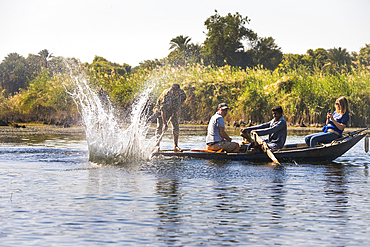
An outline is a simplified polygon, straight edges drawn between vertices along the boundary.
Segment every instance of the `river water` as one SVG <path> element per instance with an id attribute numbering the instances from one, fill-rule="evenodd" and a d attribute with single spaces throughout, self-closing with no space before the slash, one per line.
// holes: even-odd
<path id="1" fill-rule="evenodd" d="M 1 246 L 188 246 L 248 246 L 270 246 L 274 245 L 293 246 L 364 246 L 370 244 L 370 204 L 369 153 L 365 153 L 363 140 L 341 157 L 330 163 L 320 164 L 298 163 L 284 163 L 282 167 L 273 166 L 269 163 L 252 163 L 244 161 L 210 161 L 187 159 L 168 159 L 146 160 L 120 165 L 102 165 L 90 162 L 88 145 L 83 131 L 39 133 L 27 132 L 28 127 L 13 134 L 11 127 L 1 127 L 0 146 L 0 213 L 1 217 L 0 236 Z M 182 127 L 179 144 L 183 148 L 196 148 L 203 147 L 207 127 Z M 303 142 L 305 132 L 297 133 L 290 131 L 287 143 Z M 166 134 L 161 144 L 163 149 L 172 148 L 171 134 Z M 236 131 L 228 130 L 234 140 L 241 141 Z"/>

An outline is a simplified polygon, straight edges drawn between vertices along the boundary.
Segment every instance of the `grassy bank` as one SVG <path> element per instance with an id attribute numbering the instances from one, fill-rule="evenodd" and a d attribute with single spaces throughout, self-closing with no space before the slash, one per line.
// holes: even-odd
<path id="1" fill-rule="evenodd" d="M 102 74 L 93 70 L 84 70 L 93 88 L 97 90 L 103 89 L 110 97 L 116 106 L 123 108 L 129 107 L 140 91 L 149 85 L 155 85 L 152 97 L 153 104 L 159 94 L 173 83 L 179 83 L 186 92 L 187 99 L 182 109 L 182 119 L 198 123 L 202 121 L 206 123 L 216 110 L 217 103 L 227 102 L 231 108 L 227 121 L 240 121 L 258 123 L 272 119 L 270 109 L 275 105 L 282 105 L 285 112 L 285 117 L 291 125 L 298 125 L 302 123 L 313 126 L 323 124 L 328 107 L 334 110 L 335 99 L 341 96 L 345 96 L 350 100 L 351 113 L 350 126 L 357 127 L 370 125 L 370 71 L 363 68 L 353 68 L 351 73 L 333 74 L 324 74 L 319 71 L 314 73 L 307 71 L 303 68 L 289 71 L 276 70 L 272 71 L 261 68 L 248 69 L 244 70 L 227 66 L 219 68 L 207 67 L 199 64 L 177 67 L 163 66 L 152 70 L 141 69 L 133 73 L 122 75 L 113 73 L 109 74 Z M 12 122 L 44 122 L 48 123 L 65 122 L 78 122 L 77 108 L 64 88 L 70 87 L 70 82 L 65 75 L 51 75 L 45 72 L 30 82 L 27 88 L 16 95 L 8 97 L 0 95 L 0 118 Z"/>
<path id="2" fill-rule="evenodd" d="M 341 96 L 345 96 L 350 100 L 351 114 L 351 120 L 350 125 L 356 127 L 369 125 L 370 105 L 370 71 L 365 69 L 354 69 L 350 74 L 344 73 L 335 75 L 318 73 L 311 73 L 302 68 L 285 72 L 280 70 L 271 71 L 261 68 L 257 68 L 244 70 L 227 66 L 220 68 L 205 67 L 200 65 L 190 65 L 186 67 L 169 68 L 163 67 L 151 73 L 154 78 L 161 78 L 158 82 L 159 92 L 173 83 L 179 83 L 187 93 L 188 98 L 182 110 L 183 118 L 187 120 L 195 120 L 207 122 L 215 111 L 218 103 L 227 102 L 231 108 L 227 121 L 246 121 L 250 120 L 255 123 L 263 122 L 272 119 L 270 109 L 275 105 L 281 105 L 285 111 L 284 115 L 291 125 L 299 125 L 303 122 L 307 125 L 313 125 L 322 124 L 326 118 L 326 113 L 329 108 L 334 109 L 335 99 Z"/>

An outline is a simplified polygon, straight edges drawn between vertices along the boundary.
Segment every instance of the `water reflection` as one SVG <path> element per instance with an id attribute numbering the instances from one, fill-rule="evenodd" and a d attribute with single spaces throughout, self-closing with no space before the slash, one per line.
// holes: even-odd
<path id="1" fill-rule="evenodd" d="M 21 144 L 3 143 L 0 152 L 0 168 L 2 193 L 0 197 L 3 215 L 8 215 L 1 228 L 3 245 L 36 245 L 42 242 L 46 245 L 75 245 L 80 246 L 105 244 L 143 246 L 157 245 L 192 246 L 208 245 L 221 246 L 237 244 L 241 246 L 271 246 L 275 245 L 290 246 L 302 245 L 323 246 L 364 246 L 369 242 L 368 227 L 370 223 L 368 215 L 370 210 L 369 191 L 368 154 L 363 153 L 363 143 L 359 144 L 335 162 L 327 164 L 286 164 L 282 167 L 272 166 L 268 163 L 257 163 L 234 161 L 209 161 L 189 159 L 169 159 L 145 161 L 118 166 L 93 164 L 88 162 L 87 144 L 76 137 L 50 137 L 36 145 L 32 136 L 21 140 Z M 181 140 L 189 147 L 197 146 L 203 137 L 190 136 Z M 289 136 L 289 140 L 303 140 L 303 136 Z M 17 240 L 13 237 L 24 234 L 22 240 Z M 171 148 L 172 142 L 170 134 L 167 139 Z M 54 146 L 41 148 L 37 145 Z"/>
<path id="2" fill-rule="evenodd" d="M 285 204 L 284 197 L 286 196 L 287 192 L 285 188 L 286 176 L 286 169 L 282 166 L 277 166 L 274 170 L 275 174 L 275 178 L 271 184 L 271 192 L 270 196 L 272 200 L 271 224 L 277 224 L 277 225 L 281 223 L 280 219 L 283 218 L 286 202 Z"/>
<path id="3" fill-rule="evenodd" d="M 156 194 L 158 195 L 157 208 L 156 212 L 159 218 L 158 234 L 157 235 L 159 239 L 164 242 L 172 244 L 176 242 L 177 235 L 181 229 L 179 226 L 182 222 L 182 216 L 184 215 L 180 214 L 181 208 L 181 202 L 182 196 L 179 188 L 181 184 L 178 180 L 174 179 L 168 179 L 164 180 L 161 180 L 156 183 Z"/>
<path id="4" fill-rule="evenodd" d="M 329 209 L 331 213 L 328 217 L 349 218 L 346 214 L 348 206 L 348 194 L 347 196 L 348 188 L 348 183 L 347 178 L 346 167 L 339 163 L 334 163 L 331 165 L 326 166 L 324 172 L 326 185 L 325 183 L 325 192 Z"/>
<path id="5" fill-rule="evenodd" d="M 181 240 L 184 235 L 190 234 L 201 243 L 205 244 L 203 236 L 212 236 L 222 243 L 238 243 L 240 231 L 249 231 L 253 232 L 261 217 L 266 219 L 266 224 L 280 228 L 280 219 L 284 218 L 286 189 L 285 184 L 287 177 L 285 168 L 273 166 L 266 164 L 261 165 L 249 164 L 241 164 L 237 162 L 208 160 L 201 164 L 197 161 L 196 165 L 190 167 L 191 161 L 181 161 L 171 160 L 171 168 L 164 162 L 159 162 L 152 164 L 150 171 L 156 174 L 157 180 L 155 188 L 157 209 L 155 210 L 160 222 L 157 235 L 160 240 L 168 244 L 174 244 Z M 190 169 L 192 172 L 186 173 L 182 172 Z M 189 224 L 194 227 L 189 229 Z M 261 189 L 261 181 L 264 185 Z"/>

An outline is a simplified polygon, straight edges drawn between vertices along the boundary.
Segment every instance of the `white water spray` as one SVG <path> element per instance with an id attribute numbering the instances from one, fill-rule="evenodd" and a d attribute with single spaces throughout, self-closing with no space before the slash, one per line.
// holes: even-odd
<path id="1" fill-rule="evenodd" d="M 150 94 L 153 90 L 153 86 L 147 87 L 138 97 L 133 105 L 131 113 L 127 112 L 127 115 L 130 120 L 129 123 L 124 124 L 119 121 L 116 114 L 116 110 L 112 105 L 108 97 L 97 92 L 89 86 L 89 81 L 82 71 L 76 73 L 71 70 L 70 79 L 73 90 L 69 93 L 73 98 L 82 117 L 89 149 L 89 160 L 93 162 L 107 164 L 127 163 L 145 159 L 149 159 L 151 152 L 151 146 L 153 141 L 145 138 L 150 127 L 148 121 L 149 117 L 145 112 L 145 108 L 149 99 Z"/>

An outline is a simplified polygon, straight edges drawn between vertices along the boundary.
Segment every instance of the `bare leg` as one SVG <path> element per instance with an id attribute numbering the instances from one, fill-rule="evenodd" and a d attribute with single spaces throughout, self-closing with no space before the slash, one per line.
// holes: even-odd
<path id="1" fill-rule="evenodd" d="M 178 141 L 179 135 L 177 134 L 172 135 L 174 136 L 174 146 L 177 147 L 178 147 Z"/>

